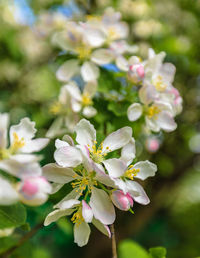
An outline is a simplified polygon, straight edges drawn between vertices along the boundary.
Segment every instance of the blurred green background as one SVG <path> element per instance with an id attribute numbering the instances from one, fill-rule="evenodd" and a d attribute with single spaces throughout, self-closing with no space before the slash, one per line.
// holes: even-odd
<path id="1" fill-rule="evenodd" d="M 138 143 L 140 151 L 140 159 L 149 159 L 158 165 L 158 172 L 155 178 L 148 180 L 145 184 L 145 188 L 151 200 L 149 206 L 142 206 L 135 204 L 134 209 L 135 215 L 119 211 L 115 226 L 120 258 L 147 258 L 147 250 L 152 247 L 161 246 L 167 248 L 167 258 L 194 258 L 200 256 L 200 124 L 199 120 L 200 116 L 200 1 L 182 0 L 139 0 L 135 1 L 127 0 L 66 1 L 56 0 L 20 0 L 14 1 L 0 0 L 0 112 L 9 112 L 11 116 L 11 123 L 17 123 L 23 116 L 28 116 L 35 121 L 39 130 L 38 135 L 45 135 L 46 130 L 51 124 L 54 118 L 49 112 L 49 107 L 58 95 L 61 84 L 56 80 L 55 73 L 60 61 L 59 51 L 51 43 L 51 35 L 55 31 L 63 28 L 66 20 L 73 15 L 77 20 L 86 14 L 102 14 L 106 7 L 111 6 L 120 11 L 123 18 L 130 26 L 130 41 L 139 46 L 139 55 L 145 56 L 149 47 L 154 48 L 156 52 L 164 51 L 168 54 L 166 60 L 173 63 L 177 68 L 174 86 L 178 88 L 184 100 L 183 113 L 177 117 L 178 129 L 174 132 L 160 136 L 163 142 L 159 151 L 152 155 L 145 151 Z M 72 222 L 67 219 L 63 219 L 45 228 L 41 228 L 33 237 L 14 252 L 10 257 L 17 258 L 49 258 L 58 257 L 107 258 L 111 257 L 111 241 L 93 228 L 89 243 L 86 247 L 78 248 L 73 242 Z M 52 196 L 46 204 L 38 208 L 28 208 L 27 221 L 33 227 L 42 221 L 54 205 L 68 189 L 64 187 L 58 195 Z M 15 244 L 26 231 L 22 228 L 15 231 L 14 236 L 0 239 L 0 253 Z M 53 161 L 54 142 L 53 142 L 43 151 L 44 157 L 43 164 Z M 94 122 L 98 125 L 98 117 Z"/>

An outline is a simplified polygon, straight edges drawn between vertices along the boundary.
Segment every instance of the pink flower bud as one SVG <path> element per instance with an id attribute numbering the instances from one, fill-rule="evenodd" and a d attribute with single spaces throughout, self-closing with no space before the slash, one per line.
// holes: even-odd
<path id="1" fill-rule="evenodd" d="M 48 198 L 48 194 L 50 194 L 51 190 L 51 186 L 45 178 L 41 176 L 37 176 L 39 177 L 30 177 L 26 178 L 21 182 L 19 183 L 19 187 L 18 191 L 22 202 L 28 205 L 35 206 L 43 204 Z"/>
<path id="2" fill-rule="evenodd" d="M 117 190 L 113 192 L 112 191 L 111 198 L 111 199 L 114 205 L 121 210 L 126 210 L 124 211 L 131 209 L 129 208 L 133 206 L 133 200 L 129 193 L 125 194 L 121 190 Z"/>
<path id="3" fill-rule="evenodd" d="M 151 138 L 147 139 L 146 143 L 146 147 L 148 151 L 153 153 L 157 151 L 159 149 L 160 145 L 160 143 L 158 139 L 154 138 Z"/>
<path id="4" fill-rule="evenodd" d="M 136 83 L 140 82 L 144 77 L 145 75 L 144 66 L 141 64 L 132 64 L 134 65 L 130 65 L 129 69 L 128 76 L 130 80 Z"/>

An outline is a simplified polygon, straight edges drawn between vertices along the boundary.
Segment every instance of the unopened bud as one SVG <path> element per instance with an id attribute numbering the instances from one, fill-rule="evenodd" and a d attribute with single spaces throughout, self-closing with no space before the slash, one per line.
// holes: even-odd
<path id="1" fill-rule="evenodd" d="M 48 198 L 48 196 L 51 192 L 51 186 L 48 182 L 44 177 L 38 176 L 40 177 L 29 177 L 25 179 L 21 182 L 19 184 L 18 193 L 19 191 L 20 198 L 22 202 L 28 205 L 33 206 L 41 205 L 41 204 L 45 203 Z"/>
<path id="2" fill-rule="evenodd" d="M 130 209 L 133 205 L 133 200 L 129 193 L 125 194 L 121 190 L 117 190 L 113 192 L 112 191 L 111 198 L 111 199 L 114 205 L 121 210 L 125 210 L 126 211 Z"/>

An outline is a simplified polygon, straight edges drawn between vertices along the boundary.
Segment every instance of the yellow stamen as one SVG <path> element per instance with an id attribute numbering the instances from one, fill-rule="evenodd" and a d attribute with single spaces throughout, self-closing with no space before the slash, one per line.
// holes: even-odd
<path id="1" fill-rule="evenodd" d="M 140 171 L 139 167 L 138 169 L 132 167 L 134 166 L 132 165 L 131 164 L 124 174 L 124 176 L 132 180 L 134 180 L 134 177 L 137 176 L 137 175 Z"/>
<path id="2" fill-rule="evenodd" d="M 15 131 L 13 134 L 13 142 L 9 149 L 11 153 L 16 153 L 20 148 L 24 147 L 25 143 L 24 139 L 22 136 L 21 140 Z"/>
<path id="3" fill-rule="evenodd" d="M 163 81 L 163 80 L 162 76 L 158 75 L 154 81 L 153 83 L 157 91 L 161 91 L 159 92 L 165 91 L 165 90 L 167 86 Z"/>
<path id="4" fill-rule="evenodd" d="M 82 103 L 85 107 L 86 106 L 92 105 L 92 101 L 91 98 L 88 93 L 84 93 L 82 96 Z"/>
<path id="5" fill-rule="evenodd" d="M 147 116 L 150 118 L 154 117 L 155 119 L 157 116 L 161 111 L 157 106 L 152 106 L 148 108 L 147 112 Z"/>
<path id="6" fill-rule="evenodd" d="M 77 53 L 79 58 L 81 59 L 85 59 L 89 58 L 91 53 L 91 49 L 87 46 L 83 46 L 85 45 L 78 47 L 75 48 L 75 50 Z"/>
<path id="7" fill-rule="evenodd" d="M 95 140 L 94 143 L 92 147 L 91 148 L 88 144 L 88 149 L 90 153 L 90 156 L 93 161 L 97 163 L 101 163 L 104 159 L 107 154 L 108 153 L 104 153 L 102 152 L 103 150 L 103 144 L 99 144 L 101 145 L 97 148 L 96 146 L 97 142 Z M 107 152 L 108 150 L 111 151 L 109 148 L 110 147 L 106 147 Z"/>
<path id="8" fill-rule="evenodd" d="M 57 101 L 58 102 L 53 103 L 49 109 L 50 113 L 54 114 L 55 115 L 61 113 L 62 109 L 62 104 L 61 103 Z"/>
<path id="9" fill-rule="evenodd" d="M 84 218 L 83 218 L 81 209 L 78 210 L 78 211 L 74 213 L 71 219 L 71 220 L 73 223 L 77 223 L 77 225 L 80 225 L 84 220 Z"/>

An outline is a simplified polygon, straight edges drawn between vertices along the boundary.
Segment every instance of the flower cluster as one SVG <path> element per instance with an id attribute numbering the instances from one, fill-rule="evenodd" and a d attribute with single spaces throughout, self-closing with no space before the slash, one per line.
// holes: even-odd
<path id="1" fill-rule="evenodd" d="M 48 195 L 51 191 L 51 186 L 48 182 L 42 175 L 42 170 L 39 164 L 40 157 L 33 153 L 39 151 L 47 145 L 49 141 L 47 138 L 42 138 L 34 139 L 36 131 L 35 127 L 35 123 L 26 118 L 21 119 L 19 124 L 11 126 L 9 132 L 9 146 L 7 136 L 8 132 L 9 116 L 6 112 L 5 113 L 0 114 L 0 169 L 5 172 L 6 176 L 8 174 L 14 177 L 13 182 L 8 180 L 5 176 L 0 176 L 0 205 L 9 205 L 14 203 L 19 200 L 26 204 L 34 206 L 43 204 L 48 199 Z"/>
<path id="2" fill-rule="evenodd" d="M 82 119 L 75 127 L 77 145 L 69 135 L 65 135 L 62 140 L 57 139 L 55 143 L 56 149 L 54 156 L 56 163 L 48 164 L 42 168 L 45 176 L 49 181 L 54 183 L 54 192 L 59 190 L 65 183 L 70 183 L 73 190 L 57 204 L 54 206 L 55 210 L 48 215 L 45 221 L 46 226 L 63 216 L 72 215 L 71 221 L 75 224 L 74 231 L 75 242 L 80 246 L 87 244 L 90 233 L 90 228 L 88 223 L 92 223 L 103 233 L 110 236 L 110 232 L 108 226 L 114 222 L 115 218 L 115 210 L 113 204 L 118 208 L 126 211 L 131 209 L 134 201 L 144 205 L 149 204 L 149 199 L 143 188 L 135 179 L 145 180 L 147 177 L 154 176 L 157 169 L 156 165 L 148 161 L 142 161 L 132 164 L 135 157 L 135 141 L 132 135 L 132 129 L 129 127 L 124 127 L 112 133 L 106 137 L 102 143 L 98 143 L 96 139 L 96 131 L 93 125 L 87 119 Z M 118 158 L 111 158 L 109 154 L 111 154 L 115 151 L 121 149 L 121 153 Z"/>

